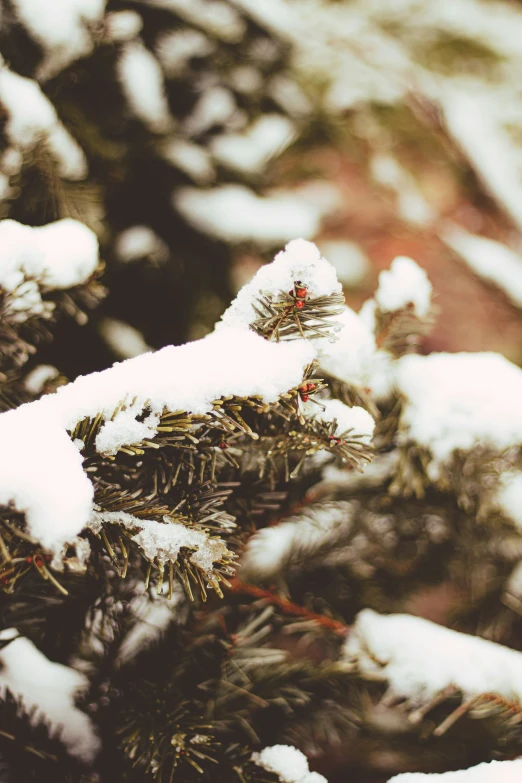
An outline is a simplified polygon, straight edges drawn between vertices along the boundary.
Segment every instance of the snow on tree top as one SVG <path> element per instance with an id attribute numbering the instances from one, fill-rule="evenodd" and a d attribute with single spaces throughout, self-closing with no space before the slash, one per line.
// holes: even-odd
<path id="1" fill-rule="evenodd" d="M 427 356 L 407 355 L 396 362 L 395 378 L 398 390 L 406 399 L 401 419 L 402 436 L 430 450 L 434 460 L 432 467 L 434 477 L 438 471 L 438 465 L 446 462 L 455 449 L 469 450 L 478 445 L 488 446 L 499 451 L 522 443 L 522 417 L 520 403 L 522 396 L 522 370 L 499 354 L 484 351 L 484 353 L 435 353 Z"/>
<path id="2" fill-rule="evenodd" d="M 481 638 L 457 632 L 419 617 L 403 614 L 383 616 L 370 609 L 364 609 L 358 615 L 344 648 L 344 657 L 357 659 L 360 670 L 366 673 L 379 673 L 388 679 L 391 691 L 396 695 L 418 702 L 428 701 L 451 685 L 457 687 L 466 698 L 486 693 L 495 693 L 507 699 L 522 701 L 522 653 Z"/>
<path id="3" fill-rule="evenodd" d="M 244 327 L 252 323 L 258 317 L 253 306 L 262 291 L 276 296 L 280 293 L 293 290 L 295 281 L 302 281 L 306 286 L 310 299 L 342 292 L 342 286 L 337 280 L 335 269 L 329 262 L 322 258 L 318 249 L 314 244 L 302 239 L 295 239 L 287 244 L 285 250 L 278 253 L 272 263 L 261 267 L 251 281 L 241 289 L 233 303 L 226 311 L 216 329 L 238 325 Z"/>
<path id="4" fill-rule="evenodd" d="M 388 781 L 388 783 L 519 783 L 522 778 L 522 759 L 508 761 L 494 761 L 482 763 L 477 766 L 463 770 L 452 771 L 440 774 L 426 773 L 406 773 L 395 776 Z"/>

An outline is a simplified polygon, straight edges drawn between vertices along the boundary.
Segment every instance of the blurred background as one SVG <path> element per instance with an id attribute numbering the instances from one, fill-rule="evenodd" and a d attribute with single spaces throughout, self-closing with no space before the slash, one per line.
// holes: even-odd
<path id="1" fill-rule="evenodd" d="M 288 241 L 298 236 L 313 240 L 336 268 L 350 305 L 357 309 L 375 287 L 377 275 L 397 255 L 409 255 L 427 270 L 437 293 L 438 323 L 422 350 L 495 350 L 520 364 L 522 354 L 522 5 L 514 0 L 129 0 L 2 0 L 0 34 L 0 215 L 37 226 L 68 215 L 86 222 L 100 236 L 107 296 L 89 319 L 61 320 L 55 341 L 38 355 L 71 378 L 149 349 L 198 338 L 208 333 L 239 288 Z"/>

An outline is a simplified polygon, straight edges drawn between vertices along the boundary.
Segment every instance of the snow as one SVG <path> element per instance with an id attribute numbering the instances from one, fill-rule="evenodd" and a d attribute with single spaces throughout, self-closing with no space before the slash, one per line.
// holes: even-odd
<path id="1" fill-rule="evenodd" d="M 384 153 L 374 155 L 371 161 L 371 174 L 377 182 L 389 188 L 395 192 L 397 199 L 398 214 L 406 221 L 416 226 L 423 227 L 429 225 L 435 217 L 434 211 L 424 198 L 412 176 L 406 169 L 402 167 L 394 157 Z"/>
<path id="2" fill-rule="evenodd" d="M 455 225 L 450 225 L 440 234 L 443 241 L 461 257 L 476 274 L 486 281 L 492 283 L 505 293 L 512 303 L 518 307 L 522 307 L 522 256 L 501 243 L 488 238 L 470 233 Z"/>
<path id="3" fill-rule="evenodd" d="M 186 28 L 177 30 L 168 30 L 161 32 L 156 41 L 155 51 L 165 73 L 170 78 L 181 76 L 190 60 L 195 57 L 201 57 L 211 54 L 216 45 L 205 35 L 196 29 Z"/>
<path id="4" fill-rule="evenodd" d="M 261 529 L 249 539 L 241 559 L 240 572 L 243 579 L 255 581 L 269 581 L 277 577 L 285 569 L 285 565 L 291 565 L 292 555 L 298 560 L 302 557 L 309 557 L 325 543 L 350 532 L 353 507 L 351 503 L 342 501 L 309 506 L 304 513 L 293 516 L 274 526 Z"/>
<path id="5" fill-rule="evenodd" d="M 0 504 L 8 506 L 11 502 L 16 509 L 27 514 L 28 532 L 46 548 L 60 550 L 65 541 L 72 541 L 86 523 L 93 499 L 93 487 L 82 468 L 83 459 L 64 429 L 60 427 L 37 406 L 49 397 L 43 397 L 42 400 L 0 415 L 1 450 L 0 455 Z"/>
<path id="6" fill-rule="evenodd" d="M 184 131 L 190 136 L 196 136 L 205 132 L 215 125 L 224 125 L 231 117 L 235 113 L 237 108 L 233 93 L 225 87 L 218 85 L 207 87 L 204 91 L 193 109 L 191 114 L 184 120 L 183 127 Z"/>
<path id="7" fill-rule="evenodd" d="M 239 65 L 230 73 L 230 82 L 232 87 L 237 91 L 248 95 L 261 89 L 263 85 L 263 76 L 262 72 L 252 65 Z"/>
<path id="8" fill-rule="evenodd" d="M 295 192 L 281 191 L 260 197 L 243 185 L 227 184 L 211 189 L 203 190 L 191 187 L 181 188 L 174 193 L 174 204 L 185 219 L 198 229 L 219 239 L 230 242 L 240 242 L 253 241 L 265 246 L 272 246 L 298 237 L 311 238 L 317 234 L 324 212 L 322 206 L 315 206 L 300 199 Z"/>
<path id="9" fill-rule="evenodd" d="M 506 471 L 501 474 L 498 488 L 493 501 L 496 507 L 513 522 L 520 531 L 522 531 L 522 473 L 518 471 Z"/>
<path id="10" fill-rule="evenodd" d="M 51 78 L 75 60 L 89 54 L 94 49 L 90 29 L 101 22 L 105 6 L 107 0 L 48 0 L 44 3 L 39 0 L 13 0 L 12 4 L 18 18 L 32 36 L 44 49 L 45 57 L 38 70 L 38 80 Z"/>
<path id="11" fill-rule="evenodd" d="M 187 22 L 201 28 L 211 35 L 226 42 L 233 43 L 241 40 L 246 30 L 245 24 L 241 17 L 233 7 L 227 3 L 220 0 L 214 0 L 210 2 L 206 0 L 144 0 L 148 5 L 163 8 L 174 12 Z"/>
<path id="12" fill-rule="evenodd" d="M 82 223 L 67 218 L 39 227 L 31 227 L 9 219 L 0 221 L 0 285 L 13 296 L 9 306 L 18 321 L 24 321 L 31 315 L 49 315 L 49 304 L 42 301 L 39 289 L 67 289 L 85 282 L 98 266 L 98 242 L 94 233 Z"/>
<path id="13" fill-rule="evenodd" d="M 522 701 L 522 653 L 481 638 L 457 632 L 419 617 L 403 614 L 383 616 L 370 609 L 364 609 L 358 615 L 344 648 L 344 658 L 357 660 L 359 670 L 364 674 L 380 674 L 388 680 L 391 692 L 398 697 L 409 699 L 416 703 L 428 701 L 450 686 L 458 688 L 466 699 L 486 693 L 494 693 L 510 700 Z"/>
<path id="14" fill-rule="evenodd" d="M 13 693 L 21 697 L 27 710 L 35 708 L 34 721 L 42 717 L 51 724 L 53 730 L 61 729 L 61 736 L 70 753 L 84 762 L 91 762 L 98 753 L 100 743 L 93 726 L 87 715 L 75 707 L 74 698 L 78 692 L 86 689 L 89 684 L 86 677 L 73 669 L 63 665 L 49 661 L 28 639 L 21 637 L 16 638 L 16 631 L 10 629 L 0 632 L 0 640 L 13 639 L 0 650 L 0 692 L 7 688 Z"/>
<path id="15" fill-rule="evenodd" d="M 107 317 L 99 321 L 99 329 L 103 338 L 118 358 L 123 359 L 128 359 L 153 350 L 145 341 L 141 332 L 133 327 L 129 324 L 120 320 Z"/>
<path id="16" fill-rule="evenodd" d="M 275 745 L 264 748 L 261 752 L 252 754 L 252 759 L 257 765 L 262 767 L 267 771 L 275 773 L 279 778 L 282 783 L 327 783 L 326 779 L 317 773 L 309 771 L 308 765 L 308 761 L 305 755 L 295 747 L 287 745 Z"/>
<path id="17" fill-rule="evenodd" d="M 334 268 L 322 256 L 314 243 L 301 239 L 295 239 L 287 244 L 284 250 L 278 253 L 271 264 L 262 266 L 247 285 L 240 290 L 236 298 L 223 315 L 216 329 L 238 325 L 251 324 L 258 316 L 253 307 L 259 296 L 260 291 L 277 296 L 282 292 L 285 293 L 293 289 L 295 281 L 301 281 L 308 286 L 308 295 L 311 299 L 341 292 L 342 288 L 337 280 Z"/>
<path id="18" fill-rule="evenodd" d="M 121 42 L 130 40 L 138 36 L 143 26 L 143 22 L 141 17 L 137 12 L 130 10 L 125 10 L 108 13 L 105 17 L 105 28 L 107 37 L 114 42 Z"/>
<path id="19" fill-rule="evenodd" d="M 468 451 L 480 444 L 499 451 L 522 443 L 522 419 L 519 402 L 522 394 L 522 370 L 499 354 L 484 351 L 483 353 L 434 353 L 427 356 L 410 355 L 400 358 L 396 363 L 395 378 L 398 390 L 406 398 L 400 424 L 400 436 L 402 440 L 408 439 L 430 450 L 433 458 L 432 468 L 435 477 L 440 464 L 446 463 L 455 449 Z"/>
<path id="20" fill-rule="evenodd" d="M 320 401 L 325 410 L 314 415 L 315 419 L 326 422 L 337 421 L 337 426 L 334 434 L 338 436 L 348 433 L 348 438 L 357 437 L 358 442 L 369 444 L 371 440 L 375 426 L 375 422 L 373 418 L 364 408 L 356 406 L 351 407 L 339 400 L 335 399 L 326 399 Z"/>
<path id="21" fill-rule="evenodd" d="M 504 128 L 498 114 L 498 96 L 471 89 L 470 85 L 465 83 L 451 86 L 442 91 L 440 99 L 448 129 L 468 158 L 485 187 L 512 219 L 518 227 L 522 227 L 522 179 L 519 152 Z"/>
<path id="22" fill-rule="evenodd" d="M 180 585 L 174 584 L 172 597 L 168 599 L 153 592 L 150 596 L 147 592 L 135 594 L 128 604 L 135 622 L 121 643 L 117 658 L 119 665 L 125 665 L 135 658 L 140 651 L 150 646 L 160 639 L 172 622 L 178 618 L 180 609 L 185 595 Z"/>
<path id="23" fill-rule="evenodd" d="M 174 137 L 166 141 L 162 146 L 162 153 L 165 159 L 185 173 L 195 182 L 200 185 L 205 185 L 210 183 L 215 177 L 215 169 L 210 155 L 206 148 L 186 140 L 178 137 Z"/>
<path id="24" fill-rule="evenodd" d="M 281 153 L 295 138 L 295 126 L 289 119 L 277 114 L 266 114 L 259 117 L 248 130 L 241 134 L 224 134 L 215 138 L 211 144 L 211 150 L 214 156 L 221 164 L 244 173 L 253 174 L 261 172 L 274 155 Z"/>
<path id="25" fill-rule="evenodd" d="M 24 380 L 24 388 L 30 393 L 35 395 L 41 393 L 46 384 L 51 380 L 55 379 L 60 374 L 54 366 L 43 364 L 37 366 L 28 374 Z"/>
<path id="26" fill-rule="evenodd" d="M 372 329 L 365 319 L 363 310 L 358 314 L 346 306 L 341 314 L 334 318 L 342 327 L 337 334 L 337 340 L 333 343 L 323 340 L 318 340 L 314 343 L 317 350 L 321 369 L 327 373 L 349 384 L 371 391 L 372 397 L 377 401 L 386 399 L 389 395 L 393 384 L 393 364 L 391 355 L 386 350 L 377 350 Z"/>
<path id="27" fill-rule="evenodd" d="M 141 549 L 146 558 L 152 561 L 156 559 L 159 563 L 175 562 L 182 548 L 187 548 L 195 550 L 190 556 L 190 562 L 199 567 L 210 576 L 214 563 L 229 553 L 225 543 L 217 538 L 211 538 L 203 531 L 189 528 L 181 523 L 175 523 L 166 516 L 163 523 L 152 520 L 144 519 L 122 512 L 102 512 L 94 511 L 89 521 L 89 526 L 95 533 L 100 529 L 102 523 L 118 523 L 132 529 L 137 528 L 138 532 L 131 537 Z"/>
<path id="28" fill-rule="evenodd" d="M 407 257 L 397 257 L 393 261 L 389 270 L 382 271 L 379 276 L 379 286 L 374 298 L 382 312 L 395 312 L 404 308 L 411 304 L 415 314 L 418 318 L 424 318 L 429 314 L 431 303 L 432 287 L 425 271 L 411 259 Z"/>
<path id="29" fill-rule="evenodd" d="M 161 238 L 148 226 L 144 225 L 135 225 L 119 233 L 116 239 L 114 247 L 116 255 L 119 261 L 124 263 L 137 261 L 144 259 L 149 259 L 156 263 L 160 263 L 166 260 L 168 256 L 168 248 Z"/>
<path id="30" fill-rule="evenodd" d="M 138 39 L 125 44 L 122 48 L 117 64 L 117 75 L 125 97 L 134 115 L 140 120 L 154 133 L 165 133 L 171 129 L 173 122 L 169 109 L 163 79 L 163 73 L 156 57 Z"/>
<path id="31" fill-rule="evenodd" d="M 342 468 L 330 464 L 325 467 L 322 474 L 322 481 L 314 486 L 311 491 L 312 495 L 322 496 L 339 490 L 356 493 L 365 489 L 372 489 L 380 487 L 394 474 L 398 466 L 398 455 L 397 450 L 385 453 L 377 453 L 369 464 L 365 466 L 364 472 L 360 473 L 350 469 Z"/>
<path id="32" fill-rule="evenodd" d="M 8 140 L 15 149 L 30 150 L 41 140 L 45 140 L 48 148 L 56 160 L 58 175 L 67 179 L 80 180 L 86 177 L 87 171 L 87 162 L 80 147 L 60 122 L 52 104 L 35 81 L 21 76 L 9 70 L 0 57 L 0 100 L 8 113 L 8 119 L 4 129 Z"/>
<path id="33" fill-rule="evenodd" d="M 369 273 L 371 268 L 368 258 L 362 249 L 357 243 L 345 240 L 325 240 L 318 243 L 322 254 L 331 262 L 335 269 L 338 279 L 343 286 L 352 287 L 357 287 L 362 283 Z"/>
<path id="34" fill-rule="evenodd" d="M 148 353 L 115 365 L 110 369 L 82 377 L 37 401 L 0 415 L 0 503 L 8 505 L 11 501 L 18 510 L 26 512 L 29 533 L 50 549 L 59 549 L 65 541 L 71 541 L 85 527 L 91 512 L 93 488 L 81 466 L 82 458 L 66 431 L 74 428 L 78 421 L 101 414 L 105 421 L 97 437 L 98 448 L 110 453 L 145 436 L 154 437 L 153 423 L 163 410 L 185 410 L 200 414 L 210 412 L 212 400 L 231 394 L 242 396 L 258 395 L 267 402 L 274 402 L 280 394 L 299 384 L 305 367 L 314 356 L 313 347 L 304 341 L 272 343 L 242 327 L 224 329 L 201 340 L 184 346 L 169 346 L 155 353 Z M 150 411 L 148 418 L 140 423 L 134 418 L 146 408 Z M 114 412 L 121 404 L 122 410 L 114 417 Z"/>
<path id="35" fill-rule="evenodd" d="M 469 769 L 453 771 L 439 774 L 421 773 L 405 773 L 392 777 L 388 783 L 440 783 L 476 783 L 518 783 L 522 778 L 522 759 L 507 761 L 497 761 L 485 762 Z"/>
<path id="36" fill-rule="evenodd" d="M 85 527 L 91 515 L 93 488 L 82 468 L 82 456 L 68 434 L 83 418 L 101 416 L 103 422 L 94 444 L 100 453 L 113 455 L 122 447 L 138 443 L 143 439 L 154 439 L 159 418 L 164 410 L 205 414 L 212 411 L 212 401 L 229 395 L 256 396 L 266 402 L 275 402 L 282 393 L 299 385 L 306 367 L 316 356 L 313 344 L 301 339 L 278 343 L 265 340 L 250 329 L 250 324 L 256 316 L 251 305 L 260 288 L 278 294 L 291 288 L 297 278 L 307 285 L 311 298 L 341 291 L 333 267 L 322 258 L 314 245 L 301 239 L 290 243 L 271 264 L 261 268 L 253 281 L 240 292 L 235 303 L 228 309 L 215 332 L 203 339 L 183 346 L 168 346 L 154 353 L 146 353 L 118 364 L 104 371 L 83 376 L 36 401 L 0 415 L 0 503 L 25 512 L 29 534 L 56 553 Z M 342 419 L 342 427 L 355 425 L 369 438 L 374 422 L 365 411 L 330 402 L 331 410 Z M 12 221 L 5 221 L 17 239 L 52 230 L 52 226 L 32 230 Z M 170 543 L 160 539 L 166 528 L 161 527 L 150 531 L 149 539 L 168 556 Z M 143 533 L 140 540 L 145 548 L 148 540 Z M 53 282 L 60 282 L 60 275 L 53 272 Z"/>

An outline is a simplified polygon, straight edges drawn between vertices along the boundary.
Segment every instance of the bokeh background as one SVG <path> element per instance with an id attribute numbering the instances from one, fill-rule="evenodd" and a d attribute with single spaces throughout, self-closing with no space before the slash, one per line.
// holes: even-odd
<path id="1" fill-rule="evenodd" d="M 494 350 L 522 362 L 522 5 L 514 0 L 152 0 L 47 0 L 3 0 L 0 25 L 1 215 L 37 226 L 67 215 L 84 221 L 97 232 L 106 268 L 103 279 L 109 294 L 85 324 L 62 318 L 55 340 L 38 358 L 57 365 L 69 379 L 148 349 L 199 338 L 209 331 L 241 285 L 287 241 L 299 235 L 315 241 L 337 269 L 350 305 L 357 308 L 375 288 L 377 274 L 397 255 L 409 255 L 428 270 L 437 295 L 438 323 L 422 350 Z"/>

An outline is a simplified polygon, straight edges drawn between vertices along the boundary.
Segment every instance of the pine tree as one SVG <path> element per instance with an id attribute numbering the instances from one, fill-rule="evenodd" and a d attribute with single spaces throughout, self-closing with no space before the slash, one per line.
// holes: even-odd
<path id="1" fill-rule="evenodd" d="M 522 699 L 520 521 L 522 430 L 519 411 L 521 371 L 497 354 L 422 354 L 436 315 L 429 278 L 410 258 L 398 257 L 358 313 L 347 307 L 333 268 L 308 241 L 294 240 L 245 286 L 206 338 L 176 346 L 210 331 L 232 293 L 227 273 L 236 244 L 259 243 L 265 253 L 296 232 L 281 220 L 299 209 L 276 197 L 258 235 L 237 205 L 254 204 L 271 183 L 265 167 L 274 152 L 301 134 L 301 150 L 317 124 L 336 125 L 309 104 L 324 92 L 323 112 L 332 115 L 340 82 L 325 85 L 328 70 L 342 79 L 347 62 L 359 65 L 377 91 L 348 117 L 355 124 L 364 111 L 396 133 L 381 100 L 404 63 L 386 73 L 371 47 L 346 48 L 341 25 L 353 11 L 332 3 L 317 30 L 319 59 L 302 66 L 303 30 L 249 1 L 64 2 L 57 17 L 27 0 L 2 3 L 0 102 L 2 109 L 0 260 L 0 775 L 1 781 L 268 783 L 424 781 L 423 773 L 440 773 L 444 783 L 520 778 Z M 104 370 L 114 357 L 108 326 L 128 321 L 158 350 Z M 459 141 L 500 206 L 516 220 L 510 194 L 473 159 L 467 126 Z M 359 10 L 382 43 L 394 23 L 410 29 L 401 13 L 392 20 L 378 3 Z M 456 137 L 455 104 L 429 93 L 423 81 L 414 105 L 431 119 L 438 99 Z M 442 18 L 416 21 L 427 35 L 452 21 Z M 307 97 L 298 82 L 315 68 Z M 372 164 L 390 184 L 390 167 Z M 460 233 L 444 238 L 458 250 Z M 409 32 L 403 50 L 416 49 Z M 439 142 L 449 130 L 436 125 Z"/>

